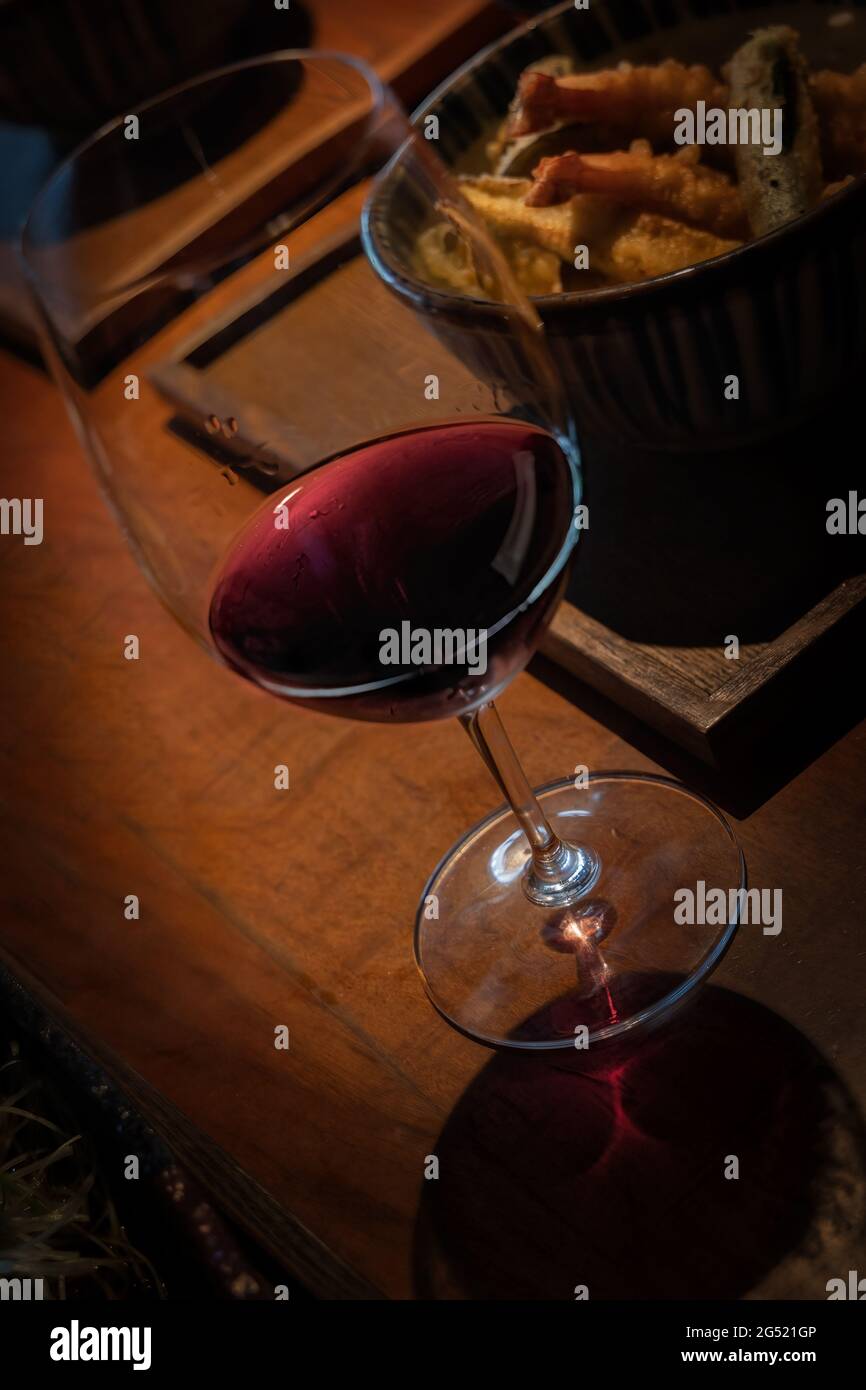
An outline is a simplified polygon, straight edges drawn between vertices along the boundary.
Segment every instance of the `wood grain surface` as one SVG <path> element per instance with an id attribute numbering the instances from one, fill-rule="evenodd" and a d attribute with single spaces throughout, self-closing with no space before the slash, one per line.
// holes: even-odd
<path id="1" fill-rule="evenodd" d="M 5 495 L 45 498 L 45 538 L 41 547 L 0 536 L 3 671 L 0 728 L 3 764 L 0 893 L 3 955 L 63 1009 L 240 1220 L 318 1294 L 337 1297 L 572 1297 L 575 1284 L 588 1283 L 593 1297 L 729 1296 L 823 1298 L 825 1282 L 863 1261 L 866 1080 L 862 852 L 866 786 L 866 728 L 858 726 L 811 758 L 812 714 L 802 710 L 800 771 L 780 778 L 739 823 L 752 885 L 784 890 L 784 928 L 777 938 L 746 925 L 700 1003 L 613 1077 L 594 1079 L 489 1055 L 450 1031 L 430 1009 L 411 959 L 410 935 L 416 900 L 430 868 L 465 828 L 498 801 L 493 785 L 456 724 L 379 728 L 286 707 L 220 669 L 184 635 L 153 598 L 100 499 L 55 390 L 42 374 L 4 357 L 0 387 Z M 535 783 L 586 763 L 593 769 L 671 765 L 697 784 L 702 775 L 659 741 L 648 758 L 638 726 L 575 686 L 576 703 L 527 674 L 505 694 L 501 710 Z M 745 763 L 730 770 L 735 795 L 747 792 L 756 771 Z M 740 1154 L 741 1180 L 723 1181 L 723 1159 Z M 274 790 L 275 764 L 290 766 L 291 790 Z M 140 896 L 141 920 L 124 920 L 124 896 Z M 140 636 L 140 660 L 123 659 L 123 638 Z M 439 1181 L 424 1181 L 425 1158 L 440 1156 Z M 290 1050 L 274 1049 L 274 1028 L 289 1026 Z"/>

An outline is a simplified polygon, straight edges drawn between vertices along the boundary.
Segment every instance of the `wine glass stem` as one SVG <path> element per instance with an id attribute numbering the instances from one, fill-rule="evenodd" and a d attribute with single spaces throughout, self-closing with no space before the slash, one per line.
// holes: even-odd
<path id="1" fill-rule="evenodd" d="M 507 799 L 529 843 L 532 858 L 523 877 L 523 888 L 530 900 L 540 905 L 566 906 L 578 900 L 594 885 L 600 873 L 600 861 L 594 852 L 560 839 L 551 828 L 527 779 L 493 702 L 489 702 L 460 718 L 473 743 Z"/>

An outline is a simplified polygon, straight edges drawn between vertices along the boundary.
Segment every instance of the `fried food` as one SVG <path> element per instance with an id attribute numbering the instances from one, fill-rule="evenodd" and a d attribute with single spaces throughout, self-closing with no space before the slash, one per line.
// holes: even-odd
<path id="1" fill-rule="evenodd" d="M 494 173 L 500 175 L 519 176 L 527 174 L 530 166 L 523 167 L 526 157 L 533 159 L 530 152 L 535 142 L 534 134 L 517 137 L 512 136 L 510 131 L 512 104 L 509 114 L 501 124 L 494 137 L 486 146 L 486 155 Z M 542 73 L 554 78 L 565 76 L 573 72 L 572 60 L 562 55 L 550 55 L 529 65 L 522 74 L 518 82 L 531 73 Z"/>
<path id="2" fill-rule="evenodd" d="M 611 280 L 622 283 L 635 282 L 667 274 L 736 249 L 741 243 L 734 239 L 723 238 L 699 228 L 691 227 L 654 213 L 643 212 L 637 215 L 628 227 L 624 228 L 603 252 L 604 269 Z"/>
<path id="3" fill-rule="evenodd" d="M 531 295 L 558 293 L 562 290 L 561 265 L 567 256 L 573 216 L 568 208 L 558 209 L 555 217 L 538 220 L 521 213 L 521 195 L 531 187 L 530 181 L 483 176 L 475 180 L 461 180 L 462 191 L 497 241 L 524 292 Z M 428 227 L 419 238 L 418 253 L 422 265 L 434 282 L 466 292 L 477 290 L 481 285 L 470 242 L 445 221 Z"/>
<path id="4" fill-rule="evenodd" d="M 724 109 L 739 105 L 725 81 L 717 78 L 703 65 L 688 66 L 669 60 L 656 66 L 633 67 L 628 64 L 594 73 L 557 75 L 532 68 L 522 75 L 508 120 L 495 145 L 497 156 L 502 156 L 509 139 L 513 142 L 560 124 L 603 124 L 634 137 L 646 138 L 663 148 L 670 144 L 676 110 L 695 107 L 700 99 L 709 107 Z M 866 172 L 866 62 L 851 75 L 822 69 L 808 77 L 808 86 L 820 128 L 821 155 L 829 178 Z"/>
<path id="5" fill-rule="evenodd" d="M 854 175 L 866 174 L 866 63 L 850 76 L 822 70 L 810 76 L 795 30 L 778 24 L 752 33 L 720 74 L 670 59 L 656 65 L 621 65 L 593 73 L 574 73 L 569 57 L 551 55 L 522 72 L 507 118 L 485 148 L 493 173 L 461 177 L 462 193 L 503 250 L 518 281 L 530 295 L 649 279 L 722 254 L 799 216 L 846 188 Z M 470 246 L 471 228 L 442 225 L 426 229 L 419 241 L 420 259 L 432 279 L 469 292 L 483 288 Z"/>
<path id="6" fill-rule="evenodd" d="M 461 192 L 497 238 L 522 240 L 552 252 L 563 262 L 573 263 L 576 245 L 592 245 L 607 235 L 611 226 L 622 214 L 616 203 L 604 198 L 576 196 L 556 206 L 536 207 L 526 202 L 533 185 L 529 179 L 504 179 L 483 177 L 460 179 Z"/>
<path id="7" fill-rule="evenodd" d="M 434 284 L 443 286 L 462 292 L 471 293 L 480 288 L 470 244 L 455 232 L 448 222 L 440 222 L 428 226 L 418 238 L 417 251 L 419 267 Z"/>
<path id="8" fill-rule="evenodd" d="M 573 264 L 574 251 L 580 246 L 588 247 L 591 282 L 626 282 L 651 278 L 734 249 L 739 242 L 655 213 L 636 209 L 596 195 L 574 195 L 564 202 L 540 208 L 526 202 L 533 185 L 530 180 L 484 177 L 461 179 L 462 192 L 502 247 L 520 283 L 528 293 L 545 294 L 562 292 L 561 267 Z M 467 241 L 460 236 L 458 249 L 454 244 L 455 232 L 446 224 L 437 224 L 424 232 L 418 242 L 421 261 L 433 280 L 467 292 L 483 288 Z"/>
<path id="9" fill-rule="evenodd" d="M 673 155 L 653 155 L 648 146 L 601 155 L 569 153 L 556 158 L 543 159 L 533 172 L 534 183 L 525 201 L 531 207 L 552 206 L 580 193 L 593 193 L 704 229 L 719 237 L 740 239 L 748 234 L 748 222 L 738 188 L 725 174 L 697 163 L 695 148 Z"/>
<path id="10" fill-rule="evenodd" d="M 812 75 L 810 82 L 810 91 L 820 127 L 821 149 L 825 170 L 829 178 L 836 180 L 866 172 L 866 63 L 849 75 L 823 70 Z"/>
<path id="11" fill-rule="evenodd" d="M 832 182 L 825 186 L 822 192 L 821 199 L 823 201 L 834 196 L 850 185 L 854 180 L 852 176 L 847 176 L 842 179 Z"/>
<path id="12" fill-rule="evenodd" d="M 817 119 L 808 87 L 808 69 L 800 51 L 797 32 L 785 26 L 774 26 L 757 31 L 735 54 L 727 70 L 731 83 L 730 100 L 735 109 L 781 111 L 782 147 L 778 154 L 768 157 L 758 144 L 739 144 L 736 148 L 736 169 L 751 228 L 756 237 L 772 230 L 815 207 L 821 196 L 823 180 Z"/>
<path id="13" fill-rule="evenodd" d="M 663 146 L 671 143 L 676 111 L 702 100 L 709 106 L 723 105 L 726 100 L 726 88 L 708 68 L 698 65 L 686 66 L 672 59 L 654 66 L 632 66 L 628 64 L 594 73 L 573 74 L 558 78 L 535 71 L 524 73 L 520 80 L 508 127 L 511 136 L 516 137 L 543 130 L 560 121 L 580 123 L 600 122 Z"/>

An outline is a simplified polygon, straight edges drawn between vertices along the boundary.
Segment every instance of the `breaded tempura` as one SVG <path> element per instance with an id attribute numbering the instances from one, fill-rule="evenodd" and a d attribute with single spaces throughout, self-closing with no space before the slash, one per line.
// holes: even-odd
<path id="1" fill-rule="evenodd" d="M 534 185 L 524 200 L 529 206 L 542 207 L 562 202 L 577 193 L 595 193 L 652 212 L 682 220 L 724 238 L 741 238 L 747 234 L 748 223 L 738 189 L 725 174 L 697 163 L 695 149 L 672 155 L 653 155 L 647 147 L 608 154 L 578 154 L 571 152 L 558 157 L 543 159 L 533 171 Z"/>
<path id="2" fill-rule="evenodd" d="M 652 66 L 621 65 L 617 68 L 557 77 L 531 70 L 522 75 L 506 128 L 511 139 L 544 130 L 558 123 L 601 123 L 632 137 L 648 138 L 654 145 L 666 146 L 671 143 L 677 109 L 694 108 L 700 99 L 709 107 L 727 109 L 733 104 L 728 84 L 701 65 L 688 66 L 671 60 Z M 850 75 L 826 70 L 810 75 L 808 85 L 820 125 L 822 159 L 828 179 L 866 172 L 866 63 Z M 728 159 L 727 148 L 719 147 L 715 158 Z"/>
<path id="3" fill-rule="evenodd" d="M 530 180 L 485 177 L 461 179 L 461 191 L 500 243 L 524 288 L 531 294 L 558 293 L 562 288 L 561 279 L 552 266 L 551 256 L 564 265 L 573 265 L 576 248 L 586 245 L 589 253 L 588 273 L 618 282 L 651 278 L 734 249 L 740 242 L 651 212 L 630 208 L 593 194 L 576 194 L 566 202 L 546 207 L 529 206 L 525 200 L 533 186 Z M 480 290 L 468 245 L 463 241 L 455 247 L 451 228 L 441 224 L 425 230 L 418 242 L 423 264 L 434 278 L 463 291 Z"/>
<path id="4" fill-rule="evenodd" d="M 556 206 L 534 207 L 527 204 L 526 197 L 533 185 L 530 179 L 512 179 L 481 176 L 480 178 L 466 177 L 460 179 L 461 192 L 498 238 L 515 238 L 553 252 L 564 262 L 573 263 L 576 245 L 590 245 L 606 236 L 621 217 L 621 209 L 609 200 L 595 196 L 576 196 Z"/>
<path id="5" fill-rule="evenodd" d="M 509 135 L 518 136 L 545 129 L 557 122 L 600 122 L 656 144 L 668 145 L 672 142 L 676 111 L 704 100 L 709 107 L 726 104 L 727 88 L 704 65 L 686 66 L 671 59 L 654 66 L 632 66 L 628 64 L 594 73 L 573 74 L 558 78 L 537 72 L 527 72 L 521 78 L 509 122 Z"/>
<path id="6" fill-rule="evenodd" d="M 842 74 L 825 70 L 813 74 L 810 80 L 810 89 L 814 106 L 819 119 L 822 154 L 825 172 L 833 180 L 866 172 L 866 63 L 851 74 Z"/>
<path id="7" fill-rule="evenodd" d="M 434 282 L 462 292 L 474 293 L 482 288 L 469 241 L 457 233 L 449 221 L 428 226 L 418 239 L 418 255 L 421 267 Z M 521 289 L 530 296 L 560 293 L 562 289 L 561 260 L 555 253 L 518 237 L 497 238 L 500 247 Z"/>
<path id="8" fill-rule="evenodd" d="M 823 183 L 818 123 L 810 93 L 807 66 L 800 49 L 798 33 L 787 26 L 771 26 L 757 31 L 736 51 L 727 69 L 732 107 L 740 109 L 771 109 L 780 114 L 782 130 L 781 150 L 769 158 L 758 144 L 740 144 L 735 148 L 736 167 L 744 204 L 753 233 L 760 236 L 806 213 L 819 202 Z"/>
<path id="9" fill-rule="evenodd" d="M 594 258 L 593 263 L 613 280 L 624 283 L 649 279 L 675 271 L 736 249 L 741 242 L 722 238 L 698 228 L 690 227 L 653 213 L 644 212 L 636 216 L 629 227 L 621 231 L 607 248 L 601 248 L 600 260 Z"/>

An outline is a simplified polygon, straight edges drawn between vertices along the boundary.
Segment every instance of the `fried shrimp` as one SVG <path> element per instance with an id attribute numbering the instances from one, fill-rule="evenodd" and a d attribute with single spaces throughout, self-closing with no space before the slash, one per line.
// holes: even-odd
<path id="1" fill-rule="evenodd" d="M 748 223 L 738 189 L 725 174 L 697 163 L 692 151 L 674 155 L 653 155 L 647 149 L 595 155 L 570 153 L 557 157 L 543 159 L 533 172 L 534 183 L 526 198 L 527 205 L 534 207 L 550 206 L 566 200 L 576 193 L 604 195 L 616 201 L 686 222 L 724 238 L 741 238 L 748 233 Z"/>
<path id="2" fill-rule="evenodd" d="M 552 53 L 521 72 L 510 108 L 483 147 L 491 172 L 460 177 L 463 194 L 504 251 L 518 281 L 530 295 L 565 293 L 662 276 L 719 255 L 795 221 L 866 173 L 866 63 L 852 74 L 810 70 L 797 31 L 782 24 L 752 30 L 719 71 L 670 59 L 653 66 L 627 63 L 595 72 L 575 72 L 573 57 Z M 457 242 L 452 228 L 427 228 L 418 237 L 428 273 L 457 287 L 483 292 L 469 236 Z"/>
<path id="3" fill-rule="evenodd" d="M 600 122 L 661 144 L 671 144 L 676 111 L 702 100 L 709 106 L 724 105 L 727 94 L 725 86 L 705 66 L 686 66 L 672 59 L 654 66 L 631 66 L 625 63 L 617 68 L 586 74 L 573 74 L 557 78 L 543 73 L 532 71 L 522 74 L 507 131 L 512 138 L 545 129 L 558 122 Z"/>
<path id="4" fill-rule="evenodd" d="M 655 66 L 631 67 L 627 64 L 595 73 L 558 76 L 531 70 L 523 73 L 506 127 L 509 139 L 527 136 L 560 123 L 600 123 L 662 145 L 670 145 L 676 110 L 695 107 L 700 99 L 709 107 L 727 109 L 732 101 L 728 85 L 701 65 L 688 66 L 669 60 Z M 866 172 L 866 63 L 849 75 L 824 69 L 809 76 L 808 87 L 820 125 L 822 158 L 828 175 L 834 178 Z"/>

